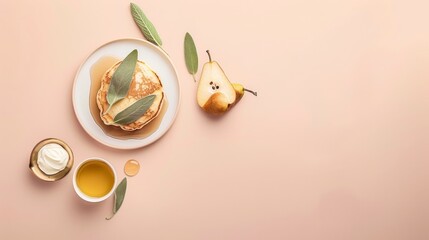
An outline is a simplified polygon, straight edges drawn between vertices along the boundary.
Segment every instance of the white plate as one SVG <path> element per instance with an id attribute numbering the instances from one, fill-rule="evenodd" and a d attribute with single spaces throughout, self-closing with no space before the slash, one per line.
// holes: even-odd
<path id="1" fill-rule="evenodd" d="M 74 110 L 78 120 L 87 133 L 96 140 L 105 145 L 113 148 L 124 149 L 133 149 L 145 146 L 152 143 L 157 140 L 165 134 L 174 122 L 178 110 L 180 99 L 180 91 L 176 69 L 167 55 L 157 47 L 146 41 L 138 39 L 120 39 L 105 44 L 98 48 L 87 58 L 78 71 L 75 78 L 72 95 Z M 148 137 L 141 139 L 118 139 L 107 136 L 94 120 L 91 114 L 89 104 L 90 86 L 91 82 L 90 75 L 90 70 L 93 64 L 97 62 L 101 57 L 110 56 L 116 57 L 123 60 L 133 49 L 137 49 L 139 56 L 138 58 L 148 64 L 159 76 L 163 84 L 165 94 L 169 102 L 168 108 L 164 116 L 158 129 Z"/>

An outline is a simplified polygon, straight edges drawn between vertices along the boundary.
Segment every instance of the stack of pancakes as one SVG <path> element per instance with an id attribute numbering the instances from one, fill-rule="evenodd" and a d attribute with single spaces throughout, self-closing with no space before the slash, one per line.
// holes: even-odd
<path id="1" fill-rule="evenodd" d="M 107 94 L 113 74 L 121 63 L 120 61 L 106 71 L 101 80 L 101 86 L 97 94 L 97 104 L 100 111 L 100 117 L 106 125 L 112 125 L 120 127 L 124 130 L 129 131 L 137 130 L 142 128 L 159 115 L 164 99 L 163 86 L 157 74 L 147 65 L 141 61 L 137 61 L 135 69 L 127 96 L 113 105 L 108 112 L 104 112 L 110 107 L 107 101 Z M 114 119 L 116 115 L 130 106 L 138 100 L 149 95 L 155 95 L 155 99 L 153 103 L 143 116 L 142 116 L 134 122 L 125 125 L 121 125 L 114 122 Z"/>

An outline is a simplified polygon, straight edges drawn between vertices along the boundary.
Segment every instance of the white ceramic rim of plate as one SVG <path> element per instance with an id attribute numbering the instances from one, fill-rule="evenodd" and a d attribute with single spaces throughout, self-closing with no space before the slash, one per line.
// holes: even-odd
<path id="1" fill-rule="evenodd" d="M 134 38 L 123 38 L 119 39 L 113 40 L 101 45 L 89 54 L 78 68 L 74 79 L 72 95 L 73 108 L 77 119 L 84 130 L 95 140 L 106 146 L 117 149 L 137 149 L 148 145 L 160 139 L 172 126 L 177 116 L 179 110 L 181 99 L 181 93 L 177 71 L 171 59 L 163 50 L 146 40 Z M 102 130 L 96 123 L 89 110 L 89 99 L 88 102 L 88 108 L 86 114 L 89 114 L 91 119 L 89 124 L 92 126 L 88 126 L 88 121 L 84 121 L 84 116 L 81 116 L 81 111 L 77 103 L 77 90 L 78 80 L 85 64 L 100 50 L 110 45 L 127 41 L 134 42 L 141 47 L 151 49 L 161 57 L 167 60 L 174 76 L 176 83 L 177 99 L 175 104 L 172 104 L 172 99 L 169 99 L 168 92 L 167 91 L 168 87 L 161 73 L 156 71 L 160 76 L 163 83 L 165 92 L 169 102 L 169 107 L 163 119 L 159 128 L 154 133 L 147 137 L 142 139 L 119 139 L 108 136 Z M 156 68 L 150 64 L 149 65 L 152 69 L 156 70 Z M 170 111 L 175 108 L 174 114 Z M 148 59 L 141 59 L 146 62 Z M 88 129 L 92 127 L 96 129 Z M 90 78 L 88 83 L 90 85 Z"/>

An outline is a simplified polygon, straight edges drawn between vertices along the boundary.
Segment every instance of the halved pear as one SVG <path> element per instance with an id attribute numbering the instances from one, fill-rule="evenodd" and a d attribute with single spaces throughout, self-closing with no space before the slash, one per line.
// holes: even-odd
<path id="1" fill-rule="evenodd" d="M 233 86 L 220 66 L 217 62 L 211 60 L 210 52 L 207 50 L 209 57 L 209 62 L 205 63 L 203 67 L 200 80 L 198 85 L 197 94 L 197 101 L 199 106 L 207 112 L 217 115 L 221 114 L 227 111 L 231 105 L 235 102 L 237 96 L 235 90 Z"/>

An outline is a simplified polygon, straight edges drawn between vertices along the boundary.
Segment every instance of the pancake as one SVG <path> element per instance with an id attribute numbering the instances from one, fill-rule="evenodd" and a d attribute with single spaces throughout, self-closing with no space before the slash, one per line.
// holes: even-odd
<path id="1" fill-rule="evenodd" d="M 105 74 L 102 77 L 101 82 L 101 86 L 97 94 L 97 105 L 100 111 L 100 117 L 106 125 L 112 125 L 117 126 L 127 131 L 132 131 L 140 129 L 157 117 L 160 111 L 165 98 L 161 81 L 156 73 L 147 65 L 141 61 L 137 61 L 135 69 L 127 96 L 113 105 L 107 113 L 103 113 L 110 107 L 107 101 L 107 94 L 113 74 L 121 63 L 120 61 L 107 70 Z M 125 125 L 121 125 L 114 122 L 114 119 L 116 115 L 140 99 L 151 94 L 155 95 L 155 99 L 153 103 L 143 116 L 134 122 Z"/>

